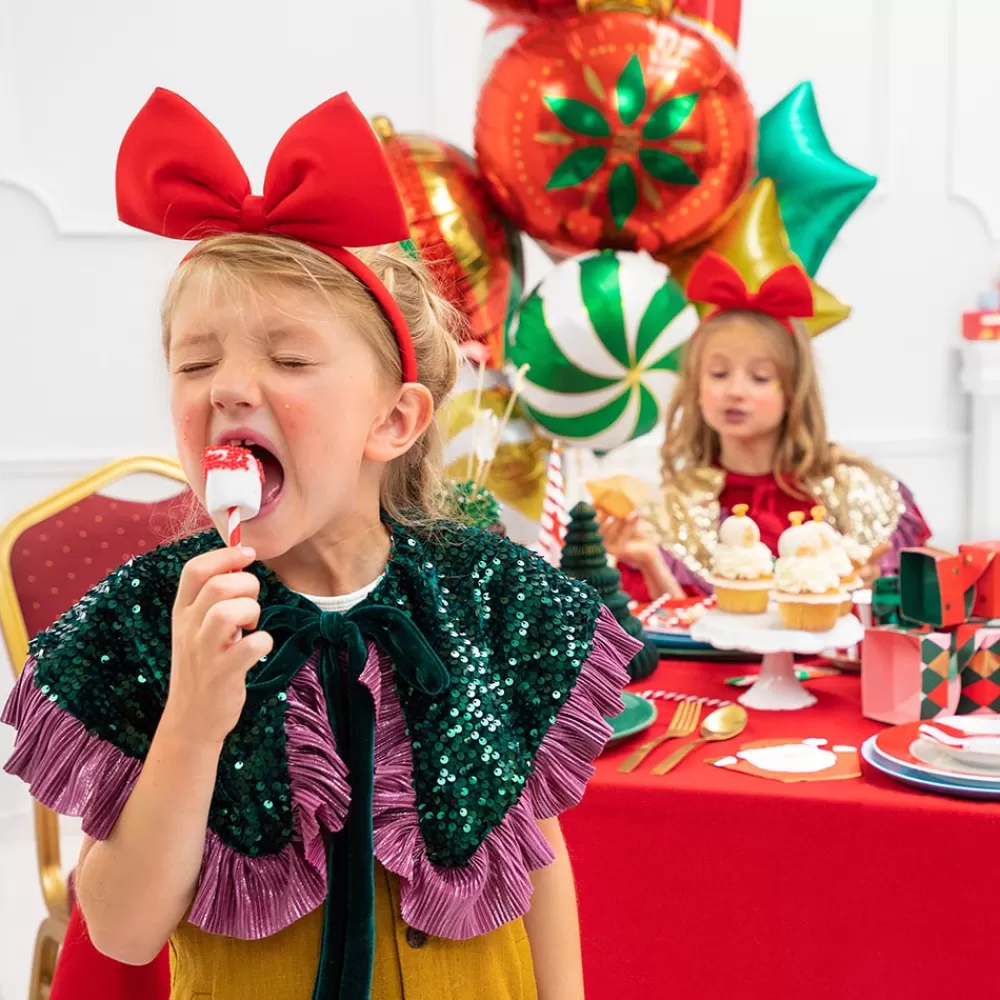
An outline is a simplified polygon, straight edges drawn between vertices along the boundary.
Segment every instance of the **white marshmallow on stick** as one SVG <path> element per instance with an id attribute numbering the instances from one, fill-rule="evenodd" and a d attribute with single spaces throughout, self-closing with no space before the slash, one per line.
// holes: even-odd
<path id="1" fill-rule="evenodd" d="M 203 455 L 202 464 L 206 479 L 205 505 L 210 515 L 226 513 L 228 520 L 227 543 L 231 546 L 239 545 L 241 541 L 241 521 L 253 518 L 259 513 L 262 496 L 263 470 L 260 463 L 248 448 L 237 446 L 214 446 L 206 449 Z"/>

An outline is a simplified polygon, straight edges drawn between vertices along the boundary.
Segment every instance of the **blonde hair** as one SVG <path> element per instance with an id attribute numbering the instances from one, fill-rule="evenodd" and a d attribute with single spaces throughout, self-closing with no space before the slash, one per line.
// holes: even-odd
<path id="1" fill-rule="evenodd" d="M 304 244 L 280 237 L 251 234 L 228 234 L 205 239 L 196 245 L 177 269 L 168 286 L 161 309 L 161 324 L 164 352 L 169 357 L 171 321 L 178 302 L 193 275 L 207 276 L 210 282 L 229 282 L 245 290 L 269 283 L 321 295 L 335 310 L 344 312 L 367 336 L 381 373 L 394 385 L 402 382 L 402 369 L 398 344 L 387 317 L 365 286 L 333 258 Z M 355 249 L 354 254 L 374 272 L 395 299 L 409 327 L 415 351 L 419 381 L 430 391 L 436 411 L 450 393 L 458 373 L 459 356 L 456 336 L 461 322 L 457 312 L 438 292 L 428 268 L 397 244 Z M 434 419 L 408 451 L 390 463 L 381 483 L 380 504 L 389 516 L 411 526 L 428 525 L 443 519 L 442 434 Z"/>
<path id="2" fill-rule="evenodd" d="M 669 404 L 666 419 L 666 439 L 661 453 L 663 478 L 683 491 L 694 487 L 699 469 L 716 465 L 720 456 L 719 434 L 706 423 L 699 404 L 700 381 L 706 348 L 713 332 L 736 320 L 752 325 L 767 336 L 771 355 L 777 366 L 785 403 L 785 412 L 772 469 L 779 487 L 790 496 L 807 499 L 821 481 L 834 474 L 836 467 L 845 462 L 871 468 L 865 460 L 847 453 L 828 441 L 824 409 L 809 336 L 802 324 L 792 319 L 793 335 L 778 321 L 762 313 L 741 310 L 719 313 L 702 323 L 690 340 L 684 357 L 680 378 Z"/>

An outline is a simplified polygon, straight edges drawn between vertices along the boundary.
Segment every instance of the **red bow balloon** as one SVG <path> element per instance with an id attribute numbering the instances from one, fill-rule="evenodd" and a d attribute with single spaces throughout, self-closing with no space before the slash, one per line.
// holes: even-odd
<path id="1" fill-rule="evenodd" d="M 369 289 L 389 318 L 399 344 L 404 381 L 417 381 L 416 362 L 410 332 L 396 302 L 376 275 L 345 246 L 375 246 L 409 239 L 404 209 L 377 136 L 347 93 L 331 98 L 293 124 L 280 139 L 268 163 L 262 195 L 254 195 L 244 169 L 224 137 L 195 107 L 173 92 L 158 87 L 137 115 L 120 145 L 116 171 L 116 189 L 119 218 L 131 226 L 160 235 L 191 241 L 226 232 L 267 233 L 305 243 L 337 260 Z"/>
<path id="2" fill-rule="evenodd" d="M 691 271 L 685 293 L 690 301 L 707 304 L 716 307 L 710 315 L 731 311 L 744 310 L 762 313 L 780 322 L 790 333 L 794 333 L 790 318 L 802 318 L 814 316 L 813 296 L 808 277 L 802 269 L 792 264 L 785 265 L 767 277 L 756 292 L 751 292 L 739 271 L 723 256 L 713 251 L 709 251 L 702 255 Z"/>

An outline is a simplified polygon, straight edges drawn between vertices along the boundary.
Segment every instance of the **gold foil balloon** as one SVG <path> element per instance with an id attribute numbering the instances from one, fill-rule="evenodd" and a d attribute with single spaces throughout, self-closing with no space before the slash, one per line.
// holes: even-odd
<path id="1" fill-rule="evenodd" d="M 680 281 L 685 284 L 693 264 L 704 251 L 713 250 L 721 254 L 735 266 L 751 289 L 757 289 L 766 278 L 784 265 L 791 263 L 801 266 L 801 262 L 792 250 L 781 216 L 774 182 L 763 178 L 738 204 L 726 223 L 713 237 L 690 253 L 670 260 L 671 268 Z M 810 279 L 814 300 L 814 316 L 804 321 L 807 331 L 814 336 L 840 323 L 850 315 L 851 308 L 834 297 L 829 291 Z"/>
<path id="2" fill-rule="evenodd" d="M 474 160 L 457 148 L 441 140 L 421 134 L 397 134 L 387 117 L 378 117 L 372 122 L 381 139 L 404 204 L 412 238 L 443 292 L 467 319 L 463 348 L 467 355 L 494 368 L 503 362 L 503 346 L 508 323 L 524 287 L 520 235 L 514 232 L 490 201 Z"/>
<path id="3" fill-rule="evenodd" d="M 537 540 L 546 488 L 548 461 L 551 443 L 539 435 L 525 419 L 516 405 L 512 417 L 504 430 L 485 484 L 501 504 L 503 522 L 510 538 L 522 544 L 532 544 Z M 460 482 L 476 476 L 476 463 L 473 459 L 471 477 L 469 471 L 469 457 L 476 445 L 474 429 L 476 385 L 476 370 L 470 366 L 463 369 L 453 395 L 438 417 L 446 438 L 445 471 L 447 478 Z M 480 407 L 502 417 L 510 397 L 510 389 L 502 371 L 487 371 Z"/>

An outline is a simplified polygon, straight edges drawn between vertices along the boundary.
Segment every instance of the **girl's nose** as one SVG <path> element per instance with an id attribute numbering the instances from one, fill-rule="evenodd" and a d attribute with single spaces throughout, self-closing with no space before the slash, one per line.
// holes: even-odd
<path id="1" fill-rule="evenodd" d="M 261 394 L 258 384 L 247 369 L 229 366 L 220 368 L 212 384 L 210 399 L 213 408 L 222 413 L 243 412 L 255 409 L 261 405 Z"/>

